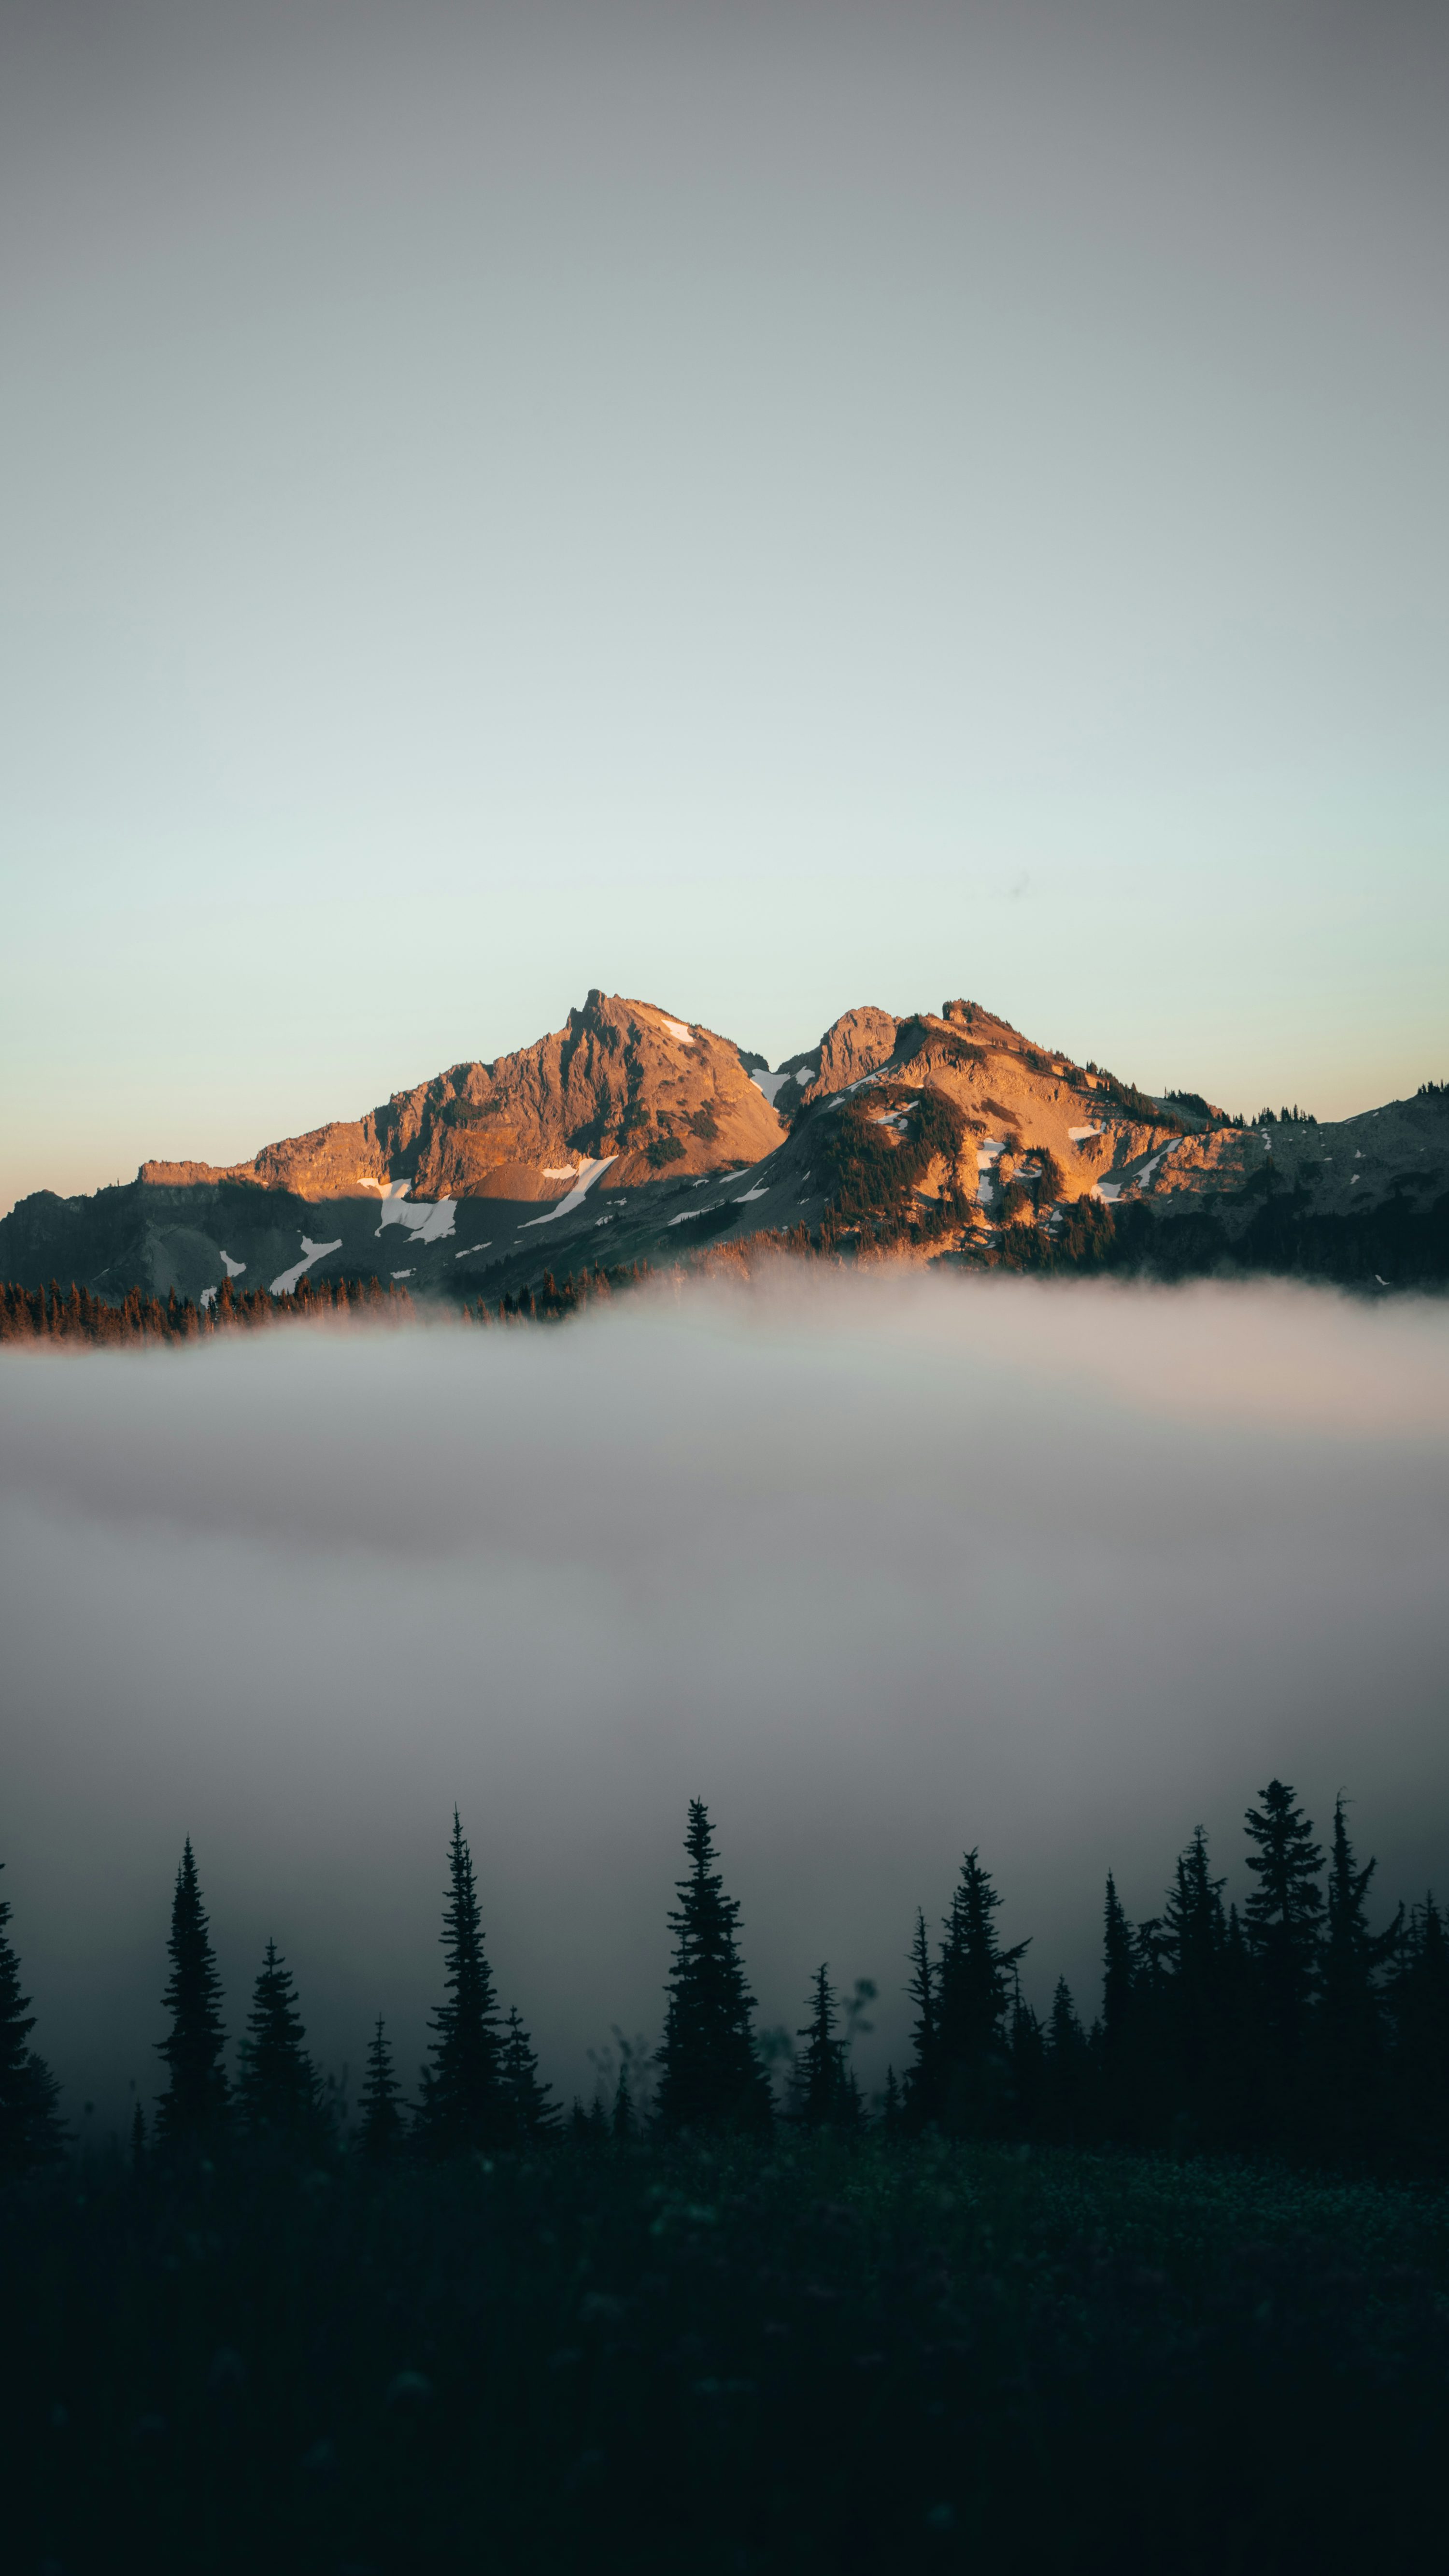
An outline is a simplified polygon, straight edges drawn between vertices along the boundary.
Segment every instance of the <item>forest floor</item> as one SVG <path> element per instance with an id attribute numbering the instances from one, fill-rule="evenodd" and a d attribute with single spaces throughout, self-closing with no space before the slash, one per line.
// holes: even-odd
<path id="1" fill-rule="evenodd" d="M 1090 2153 L 787 2137 L 762 2146 L 583 2147 L 427 2169 L 231 2161 L 180 2180 L 100 2162 L 0 2196 L 0 2521 L 16 2576 L 83 2576 L 115 2569 L 404 2576 L 415 2570 L 627 2570 L 649 2576 L 799 2576 L 799 2571 L 1114 2571 L 1256 2576 L 1438 2561 L 1449 2384 L 1449 2202 L 1443 2192 L 1317 2180 L 1267 2168 Z"/>

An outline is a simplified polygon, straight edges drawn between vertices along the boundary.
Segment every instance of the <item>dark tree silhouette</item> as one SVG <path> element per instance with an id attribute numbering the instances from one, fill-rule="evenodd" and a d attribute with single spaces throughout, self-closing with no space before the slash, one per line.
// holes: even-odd
<path id="1" fill-rule="evenodd" d="M 368 2046 L 365 2077 L 361 2091 L 359 2142 L 365 2156 L 374 2161 L 384 2161 L 398 2152 L 403 2144 L 405 2129 L 398 2082 L 393 2067 L 391 2048 L 386 2038 L 384 2017 L 379 2014 Z"/>
<path id="2" fill-rule="evenodd" d="M 1215 2123 L 1224 2050 L 1226 2045 L 1224 1972 L 1227 1932 L 1221 1894 L 1224 1881 L 1211 1875 L 1205 1830 L 1199 1825 L 1179 1858 L 1162 1917 L 1158 1951 L 1167 1975 L 1167 2036 L 1178 2115 L 1196 2136 L 1210 2133 Z"/>
<path id="3" fill-rule="evenodd" d="M 721 1875 L 714 1868 L 713 1836 L 704 1802 L 691 1799 L 685 1845 L 691 1864 L 688 1877 L 676 1885 L 681 1904 L 668 1917 L 675 1944 L 664 2035 L 659 2055 L 661 2073 L 656 2116 L 664 2132 L 737 2129 L 759 2133 L 770 2126 L 772 2108 L 767 2075 L 755 2052 L 751 2022 L 756 2001 L 746 1982 L 738 1946 L 739 1902 L 724 1895 Z"/>
<path id="4" fill-rule="evenodd" d="M 296 2139 L 308 2133 L 318 2118 L 320 2084 L 303 2044 L 305 2033 L 295 1999 L 293 1975 L 270 1939 L 255 1984 L 245 2032 L 240 2044 L 236 2100 L 238 2112 L 249 2131 Z"/>
<path id="5" fill-rule="evenodd" d="M 449 1885 L 441 1939 L 445 1952 L 445 1999 L 429 2025 L 436 2035 L 431 2048 L 432 2066 L 422 2069 L 417 2133 L 421 2144 L 432 2154 L 445 2155 L 500 2146 L 511 2142 L 511 2107 L 504 2088 L 494 1985 L 485 1952 L 471 1855 L 455 1808 L 449 1859 Z"/>
<path id="6" fill-rule="evenodd" d="M 903 2109 L 907 2124 L 915 2131 L 941 2118 L 943 2098 L 937 2001 L 937 1970 L 931 1955 L 924 1910 L 918 1909 L 910 1951 L 911 1973 L 907 1990 L 917 2008 L 912 2031 L 914 2057 L 905 2078 Z"/>
<path id="7" fill-rule="evenodd" d="M 1046 2035 L 1046 2060 L 1043 2087 L 1043 2125 L 1048 2136 L 1059 2143 L 1075 2144 L 1085 2132 L 1088 2116 L 1089 2047 L 1067 1982 L 1058 1978 Z"/>
<path id="8" fill-rule="evenodd" d="M 539 2080 L 536 2054 L 516 2006 L 511 2006 L 508 2014 L 502 2052 L 502 2080 L 513 2138 L 520 2145 L 535 2144 L 557 2133 L 560 2111 L 550 2100 L 551 2088 Z"/>
<path id="9" fill-rule="evenodd" d="M 1393 2087 L 1398 2135 L 1416 2167 L 1442 2173 L 1449 2164 L 1449 1938 L 1441 1911 L 1430 1892 L 1411 1912 L 1398 1949 L 1388 1997 L 1394 2033 Z"/>
<path id="10" fill-rule="evenodd" d="M 157 2130 L 166 2145 L 205 2143 L 216 2136 L 227 2118 L 230 2093 L 222 2060 L 225 2036 L 220 2017 L 221 1983 L 215 1961 L 192 1848 L 188 1836 L 176 1880 L 168 1952 L 173 1968 L 163 1999 L 173 2026 L 157 2047 L 170 2072 L 168 2086 L 157 2102 Z"/>
<path id="11" fill-rule="evenodd" d="M 628 2144 L 637 2136 L 638 2126 L 629 2079 L 628 2062 L 621 2064 L 610 2119 L 611 2136 L 616 2144 Z"/>
<path id="12" fill-rule="evenodd" d="M 1247 1837 L 1256 1847 L 1246 1861 L 1257 1882 L 1245 1902 L 1245 1931 L 1254 1969 L 1265 2054 L 1265 2076 L 1275 2091 L 1282 2088 L 1303 2047 L 1318 1973 L 1319 1935 L 1325 1900 L 1318 1880 L 1324 1857 L 1312 1839 L 1312 1825 L 1297 1804 L 1292 1787 L 1274 1778 L 1260 1794 L 1263 1804 L 1246 1812 Z"/>
<path id="13" fill-rule="evenodd" d="M 790 2116 L 805 2128 L 854 2127 L 861 2117 L 860 2095 L 848 2065 L 848 2043 L 835 2035 L 840 2016 L 838 2001 L 830 1984 L 827 1963 L 822 1963 L 815 1973 L 809 1998 L 810 2017 L 797 2033 L 807 2044 L 796 2064 L 791 2090 Z"/>
<path id="14" fill-rule="evenodd" d="M 998 1940 L 993 1919 L 1001 1901 L 975 1847 L 965 1854 L 945 1931 L 937 1975 L 937 2025 L 944 2121 L 954 2133 L 989 2136 L 1007 2125 L 1010 2097 L 1007 2021 L 1015 1990 L 1014 1969 L 1029 1945 L 1026 1940 L 1004 1951 Z"/>
<path id="15" fill-rule="evenodd" d="M 1386 2039 L 1385 2009 L 1381 1989 L 1383 1973 L 1397 1950 L 1403 1929 L 1403 1909 L 1385 1931 L 1374 1935 L 1367 1922 L 1367 1894 L 1377 1865 L 1373 1859 L 1358 1868 L 1347 1828 L 1342 1794 L 1336 1800 L 1327 1889 L 1327 1927 L 1321 1950 L 1318 2000 L 1312 2031 L 1314 2117 L 1319 2134 L 1344 2154 L 1360 2154 L 1368 2149 L 1378 2123 Z"/>
<path id="16" fill-rule="evenodd" d="M 62 2151 L 65 2135 L 57 2112 L 58 2087 L 44 2060 L 27 2044 L 36 2019 L 28 2010 L 30 1998 L 20 1992 L 20 1964 L 5 1929 L 13 1911 L 8 1901 L 0 1900 L 0 2175 L 15 2175 L 54 2161 Z"/>

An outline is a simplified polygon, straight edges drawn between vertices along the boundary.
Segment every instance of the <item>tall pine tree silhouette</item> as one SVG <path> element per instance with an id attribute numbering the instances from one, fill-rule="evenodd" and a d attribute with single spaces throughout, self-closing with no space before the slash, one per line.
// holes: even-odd
<path id="1" fill-rule="evenodd" d="M 400 2088 L 393 2067 L 391 2050 L 387 2041 L 383 2016 L 379 2013 L 368 2048 L 365 2075 L 360 2097 L 359 2143 L 366 2158 L 381 2162 L 398 2153 L 403 2143 L 405 2131 L 400 2101 Z"/>
<path id="2" fill-rule="evenodd" d="M 1320 1930 L 1325 1899 L 1318 1881 L 1324 1859 L 1291 1787 L 1274 1778 L 1260 1794 L 1262 1807 L 1247 1810 L 1244 1826 L 1254 1849 L 1246 1861 L 1256 1880 L 1245 1905 L 1245 1932 L 1252 1963 L 1263 2050 L 1263 2075 L 1267 2096 L 1282 2105 L 1303 2049 L 1318 1974 Z"/>
<path id="3" fill-rule="evenodd" d="M 910 1950 L 911 1973 L 907 1990 L 917 2009 L 912 2031 L 913 2059 L 907 2070 L 903 2090 L 902 2112 L 906 2125 L 917 2131 L 940 2119 L 943 2108 L 936 1965 L 931 1956 L 929 1938 L 923 1910 L 919 1908 Z"/>
<path id="4" fill-rule="evenodd" d="M 738 2129 L 758 2133 L 768 2128 L 772 2115 L 768 2078 L 754 2050 L 751 2021 L 755 2000 L 746 1983 L 738 1946 L 739 1902 L 724 1895 L 721 1875 L 714 1868 L 713 1836 L 704 1802 L 690 1801 L 685 1847 L 690 1859 L 690 1874 L 676 1886 L 681 1903 L 668 1916 L 675 1944 L 664 2035 L 659 2053 L 660 2075 L 656 2117 L 666 2132 Z"/>
<path id="5" fill-rule="evenodd" d="M 445 1998 L 429 2025 L 436 2035 L 431 2048 L 432 2066 L 423 2068 L 417 2131 L 419 2142 L 432 2154 L 447 2155 L 509 2144 L 512 2125 L 502 2074 L 502 2056 L 495 1991 L 485 1951 L 471 1855 L 455 1808 L 449 1858 L 449 1885 L 441 1939 L 445 1954 Z"/>
<path id="6" fill-rule="evenodd" d="M 1001 1899 L 974 1846 L 964 1857 L 942 1945 L 937 1978 L 937 2022 L 944 2120 L 953 2133 L 988 2136 L 1008 2125 L 1011 2092 L 1007 2024 L 1017 1984 L 1013 1972 L 1030 1943 L 1001 1948 L 993 1921 Z"/>
<path id="7" fill-rule="evenodd" d="M 1431 1891 L 1412 1911 L 1399 1946 L 1389 1996 L 1394 2032 L 1393 2093 L 1397 2147 L 1420 2170 L 1443 2172 L 1449 2165 L 1449 1932 Z"/>
<path id="8" fill-rule="evenodd" d="M 62 2150 L 64 2135 L 56 2108 L 58 2088 L 44 2060 L 27 2044 L 36 2019 L 28 2010 L 30 1998 L 20 1992 L 20 1962 L 5 1932 L 13 1910 L 8 1901 L 0 1900 L 0 2175 L 16 2175 L 55 2160 Z"/>
<path id="9" fill-rule="evenodd" d="M 1385 1931 L 1374 1935 L 1367 1921 L 1367 1895 L 1377 1864 L 1372 1858 L 1360 1869 L 1348 1834 L 1343 1794 L 1336 1799 L 1327 1888 L 1327 1930 L 1322 1944 L 1318 2000 L 1312 2023 L 1313 2119 L 1320 2142 L 1332 2151 L 1357 2157 L 1369 2152 L 1381 2127 L 1381 2094 L 1387 2033 L 1381 1981 L 1402 1937 L 1403 1909 Z"/>
<path id="10" fill-rule="evenodd" d="M 539 2080 L 537 2057 L 516 2005 L 509 2008 L 502 2051 L 502 2079 L 514 2143 L 523 2146 L 535 2145 L 558 2134 L 560 2111 L 551 2100 L 551 2088 Z"/>
<path id="11" fill-rule="evenodd" d="M 797 2033 L 807 2044 L 797 2061 L 791 2089 L 790 2112 L 793 2119 L 808 2128 L 857 2126 L 861 2112 L 860 2096 L 848 2066 L 847 2041 L 836 2036 L 840 2008 L 828 1977 L 828 1963 L 822 1963 L 815 1973 L 809 1998 L 810 2017 Z"/>
<path id="12" fill-rule="evenodd" d="M 300 2141 L 317 2126 L 319 2118 L 319 2079 L 303 2046 L 305 2033 L 295 1999 L 293 1978 L 273 1940 L 269 1940 L 255 1985 L 244 2036 L 240 2044 L 236 2102 L 243 2121 L 252 2132 Z"/>
<path id="13" fill-rule="evenodd" d="M 168 1952 L 173 1967 L 163 1999 L 173 2026 L 157 2048 L 168 2066 L 169 2082 L 157 2104 L 158 2138 L 170 2146 L 213 2142 L 226 2120 L 230 2093 L 222 2060 L 225 2036 L 220 2017 L 221 1984 L 215 1961 L 192 1848 L 188 1836 L 176 1880 Z"/>
<path id="14" fill-rule="evenodd" d="M 1167 2041 L 1178 2116 L 1195 2136 L 1211 2136 L 1217 2115 L 1222 2056 L 1226 2045 L 1224 1972 L 1227 1932 L 1221 1894 L 1223 1879 L 1211 1876 L 1205 1830 L 1199 1825 L 1178 1861 L 1162 1917 L 1159 1953 L 1167 1972 Z"/>

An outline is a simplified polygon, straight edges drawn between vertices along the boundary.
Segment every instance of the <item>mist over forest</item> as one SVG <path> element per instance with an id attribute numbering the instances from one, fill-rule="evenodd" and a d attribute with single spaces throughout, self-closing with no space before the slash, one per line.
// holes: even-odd
<path id="1" fill-rule="evenodd" d="M 798 2026 L 816 1962 L 881 1988 L 859 2072 L 869 2086 L 906 2053 L 905 1951 L 917 1904 L 940 1918 L 965 1847 L 977 1843 L 1003 1894 L 1002 1937 L 1032 1937 L 1023 1983 L 1040 2010 L 1062 1971 L 1095 2011 L 1102 1877 L 1111 1866 L 1129 1914 L 1156 1911 L 1174 1857 L 1199 1821 L 1241 1895 L 1242 1808 L 1273 1773 L 1292 1781 L 1322 1828 L 1342 1787 L 1384 1906 L 1449 1882 L 1449 1755 L 1443 1722 L 1449 1365 L 1441 1307 L 1263 1285 L 1148 1288 L 795 1273 L 749 1291 L 656 1288 L 555 1331 L 318 1333 L 139 1355 L 7 1354 L 0 1372 L 0 1563 L 5 1626 L 5 1886 L 48 2060 L 105 2123 L 156 2091 L 169 1896 L 184 1835 L 194 1838 L 235 2034 L 268 1936 L 287 1953 L 318 2060 L 356 2075 L 373 2015 L 383 2010 L 410 2076 L 437 1991 L 445 1844 L 456 1800 L 472 1845 L 500 1995 L 521 2006 L 554 2084 L 587 2094 L 610 2029 L 657 2034 L 687 1798 L 708 1799 L 764 2023 Z"/>

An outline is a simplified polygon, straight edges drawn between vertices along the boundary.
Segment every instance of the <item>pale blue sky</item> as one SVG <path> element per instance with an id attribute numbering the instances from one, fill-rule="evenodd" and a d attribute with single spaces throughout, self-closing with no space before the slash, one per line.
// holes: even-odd
<path id="1" fill-rule="evenodd" d="M 0 493 L 0 856 L 5 892 L 1 1197 L 129 1177 L 144 1154 L 229 1158 L 557 1025 L 590 984 L 650 995 L 779 1059 L 854 1001 L 905 1009 L 965 991 L 1054 1045 L 1248 1108 L 1287 1097 L 1336 1115 L 1449 1073 L 1449 197 L 1445 18 L 1429 9 L 1321 7 L 622 6 L 188 6 L 10 0 L 0 31 Z"/>

